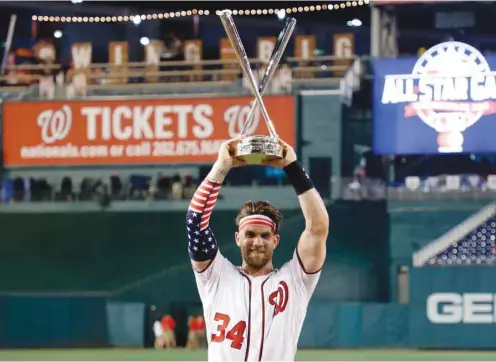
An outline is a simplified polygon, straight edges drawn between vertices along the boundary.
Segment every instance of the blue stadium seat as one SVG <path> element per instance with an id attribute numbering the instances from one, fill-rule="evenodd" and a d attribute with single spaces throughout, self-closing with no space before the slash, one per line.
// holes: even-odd
<path id="1" fill-rule="evenodd" d="M 449 248 L 438 254 L 433 258 L 429 260 L 429 264 L 434 265 L 493 265 L 496 261 L 496 257 L 494 252 L 496 237 L 496 216 L 493 216 L 473 230 L 460 240 L 452 244 Z"/>

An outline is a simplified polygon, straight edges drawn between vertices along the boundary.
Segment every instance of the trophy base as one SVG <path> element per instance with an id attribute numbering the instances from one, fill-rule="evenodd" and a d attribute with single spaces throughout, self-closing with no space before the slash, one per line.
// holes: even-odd
<path id="1" fill-rule="evenodd" d="M 236 158 L 245 161 L 249 164 L 261 164 L 265 161 L 270 161 L 284 158 L 283 157 L 283 150 L 279 142 L 275 138 L 268 136 L 251 136 L 243 139 L 237 146 Z"/>

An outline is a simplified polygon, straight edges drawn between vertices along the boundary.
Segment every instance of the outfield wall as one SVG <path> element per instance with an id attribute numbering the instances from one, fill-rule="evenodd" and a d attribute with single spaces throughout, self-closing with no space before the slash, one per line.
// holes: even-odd
<path id="1" fill-rule="evenodd" d="M 451 349 L 496 349 L 496 330 L 495 317 L 496 269 L 487 267 L 414 268 L 411 273 L 411 303 L 402 305 L 391 303 L 343 303 L 327 301 L 321 298 L 315 298 L 310 305 L 299 343 L 300 348 L 428 348 Z M 150 307 L 142 303 L 133 303 L 110 301 L 104 296 L 37 296 L 5 295 L 0 297 L 0 348 L 39 347 L 101 347 L 105 346 L 136 347 L 145 345 L 146 337 L 151 331 Z M 177 340 L 184 340 L 185 335 L 180 335 Z M 197 312 L 201 313 L 201 307 L 197 305 Z"/>

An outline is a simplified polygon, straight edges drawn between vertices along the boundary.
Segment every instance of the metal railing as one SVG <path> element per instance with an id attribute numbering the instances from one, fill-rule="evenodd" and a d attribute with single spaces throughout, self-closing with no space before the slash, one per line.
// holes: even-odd
<path id="1" fill-rule="evenodd" d="M 156 175 L 141 175 L 145 178 L 149 176 L 149 183 L 134 182 L 129 178 L 121 177 L 121 186 L 119 191 L 111 191 L 110 180 L 88 177 L 89 181 L 86 186 L 82 186 L 81 179 L 73 180 L 70 188 L 62 188 L 61 180 L 46 180 L 24 189 L 0 187 L 0 203 L 47 202 L 74 202 L 99 201 L 107 194 L 110 200 L 123 201 L 127 200 L 140 201 L 190 200 L 196 186 L 186 188 L 182 191 L 173 191 L 172 183 L 169 179 L 165 186 L 158 186 Z M 397 201 L 401 202 L 432 201 L 454 201 L 463 202 L 471 200 L 488 201 L 496 200 L 496 189 L 482 185 L 475 187 L 461 187 L 457 189 L 448 189 L 444 187 L 436 187 L 412 189 L 406 186 L 389 185 L 382 180 L 366 179 L 360 180 L 352 178 L 333 178 L 329 185 L 333 200 L 364 201 Z M 257 191 L 283 187 L 292 188 L 285 179 L 263 178 L 250 178 L 243 184 L 238 183 L 234 184 L 227 179 L 225 187 L 241 187 L 247 189 L 252 189 L 256 195 Z"/>
<path id="2" fill-rule="evenodd" d="M 59 64 L 26 64 L 6 67 L 6 75 L 0 75 L 0 93 L 33 93 L 33 89 L 47 76 L 59 77 L 59 84 L 72 84 L 79 76 L 84 75 L 85 92 L 91 94 L 133 91 L 144 92 L 148 91 L 157 92 L 178 87 L 182 89 L 189 88 L 208 87 L 211 91 L 223 87 L 235 86 L 239 88 L 242 77 L 242 72 L 236 60 L 201 60 L 196 62 L 186 61 L 165 61 L 154 64 L 143 62 L 131 62 L 121 65 L 116 65 L 109 63 L 98 63 L 90 64 L 84 68 L 75 68 L 65 69 Z M 284 89 L 306 85 L 339 87 L 342 78 L 357 57 L 344 58 L 332 56 L 320 56 L 311 58 L 301 58 L 289 57 L 281 62 L 272 82 L 275 86 L 267 90 L 267 94 L 281 93 L 280 88 Z M 263 62 L 258 59 L 250 59 L 254 73 L 262 72 L 265 66 Z"/>
<path id="3" fill-rule="evenodd" d="M 476 186 L 462 185 L 458 187 L 451 187 L 448 185 L 438 185 L 410 187 L 406 185 L 394 185 L 378 179 L 335 178 L 331 182 L 331 187 L 337 187 L 338 189 L 334 194 L 336 199 L 351 200 L 365 200 L 414 201 L 474 200 L 496 200 L 496 188 L 486 182 L 482 182 Z"/>

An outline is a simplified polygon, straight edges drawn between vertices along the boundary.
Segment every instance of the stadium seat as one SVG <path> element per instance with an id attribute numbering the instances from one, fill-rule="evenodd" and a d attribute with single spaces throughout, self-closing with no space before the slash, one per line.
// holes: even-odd
<path id="1" fill-rule="evenodd" d="M 460 240 L 452 244 L 449 248 L 438 254 L 433 259 L 429 260 L 429 264 L 434 265 L 483 265 L 494 264 L 496 257 L 494 252 L 496 236 L 496 216 L 492 216 L 473 230 Z"/>

